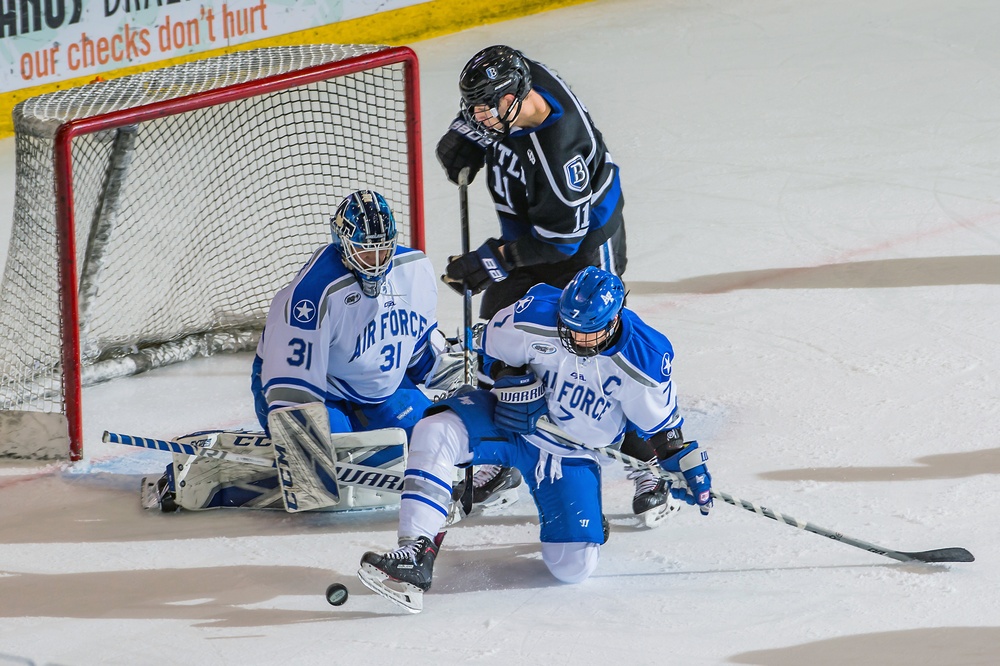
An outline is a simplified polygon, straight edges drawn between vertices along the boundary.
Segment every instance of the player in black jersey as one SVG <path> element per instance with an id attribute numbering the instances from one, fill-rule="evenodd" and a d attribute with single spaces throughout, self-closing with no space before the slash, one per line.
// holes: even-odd
<path id="1" fill-rule="evenodd" d="M 623 201 L 618 170 L 587 110 L 565 82 L 544 65 L 525 58 L 520 52 L 503 45 L 483 49 L 468 62 L 460 76 L 461 112 L 437 146 L 437 157 L 454 183 L 463 167 L 470 166 L 470 181 L 482 167 L 500 224 L 500 238 L 488 240 L 474 252 L 453 259 L 448 265 L 443 279 L 461 293 L 465 282 L 475 294 L 484 291 L 479 315 L 486 320 L 521 297 L 535 283 L 545 283 L 562 288 L 584 267 L 591 264 L 622 275 L 626 262 L 625 230 L 622 213 Z"/>
<path id="2" fill-rule="evenodd" d="M 470 167 L 470 181 L 482 169 L 501 224 L 499 238 L 490 238 L 473 252 L 451 258 L 442 279 L 461 295 L 467 285 L 474 295 L 483 292 L 479 317 L 487 319 L 522 297 L 533 284 L 544 283 L 563 289 L 582 268 L 591 265 L 622 275 L 626 266 L 626 239 L 619 171 L 583 103 L 554 71 L 508 46 L 498 45 L 481 50 L 467 63 L 460 76 L 461 111 L 437 146 L 437 157 L 453 183 L 463 168 Z M 669 502 L 669 496 L 652 475 L 635 469 L 634 510 L 638 515 Z M 483 467 L 474 478 L 476 503 L 488 502 L 493 494 L 517 485 L 513 470 Z M 627 452 L 646 461 L 655 457 L 652 449 L 639 440 Z"/>

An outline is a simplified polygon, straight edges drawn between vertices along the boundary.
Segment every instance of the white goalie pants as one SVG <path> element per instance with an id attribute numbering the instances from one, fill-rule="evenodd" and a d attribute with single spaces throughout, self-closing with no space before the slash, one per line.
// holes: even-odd
<path id="1" fill-rule="evenodd" d="M 469 435 L 461 418 L 451 410 L 445 410 L 421 419 L 413 430 L 409 446 L 405 488 L 401 500 L 398 536 L 413 538 L 423 536 L 432 539 L 444 528 L 451 501 L 451 483 L 455 466 L 470 462 L 473 456 L 469 446 Z M 587 579 L 598 565 L 601 545 L 594 543 L 542 543 L 541 547 L 542 559 L 554 577 L 563 582 L 576 583 Z"/>

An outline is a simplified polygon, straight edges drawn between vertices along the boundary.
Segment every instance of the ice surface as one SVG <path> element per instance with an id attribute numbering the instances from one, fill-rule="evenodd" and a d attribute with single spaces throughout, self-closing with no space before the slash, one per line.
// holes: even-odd
<path id="1" fill-rule="evenodd" d="M 71 468 L 3 463 L 0 473 L 0 665 L 27 658 L 39 664 L 604 664 L 995 664 L 1000 658 L 1000 502 L 1000 333 L 1000 4 L 983 0 L 841 0 L 837 2 L 602 0 L 420 42 L 429 255 L 439 267 L 457 249 L 457 193 L 436 164 L 433 145 L 457 109 L 457 75 L 469 55 L 491 43 L 508 43 L 559 70 L 586 102 L 622 169 L 630 250 L 628 305 L 670 336 L 677 352 L 674 372 L 687 418 L 684 433 L 710 447 L 716 488 L 896 551 L 965 546 L 978 557 L 971 565 L 905 565 L 720 504 L 707 519 L 687 509 L 653 532 L 640 529 L 630 512 L 632 487 L 620 470 L 605 473 L 605 509 L 613 528 L 596 576 L 577 587 L 556 584 L 539 559 L 536 523 L 528 494 L 506 514 L 454 527 L 448 534 L 422 614 L 411 617 L 364 589 L 354 576 L 362 552 L 395 545 L 395 511 L 336 516 L 241 512 L 163 515 L 138 508 L 139 478 L 162 469 L 166 455 L 100 444 L 103 429 L 154 437 L 253 423 L 246 355 L 184 364 L 85 390 L 86 461 Z M 479 179 L 471 187 L 473 239 L 495 233 L 496 223 Z M 0 144 L 5 192 L 0 225 L 9 224 L 13 140 Z M 442 289 L 441 319 L 446 330 L 461 324 L 461 300 Z M 327 584 L 340 581 L 352 590 L 348 604 L 334 609 L 322 597 Z"/>

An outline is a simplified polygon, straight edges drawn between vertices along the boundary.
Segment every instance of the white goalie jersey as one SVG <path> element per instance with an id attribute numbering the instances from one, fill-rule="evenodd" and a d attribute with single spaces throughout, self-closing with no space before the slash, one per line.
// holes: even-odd
<path id="1" fill-rule="evenodd" d="M 497 313 L 484 330 L 482 344 L 489 364 L 494 358 L 512 366 L 528 365 L 545 385 L 549 418 L 575 439 L 591 447 L 608 446 L 619 442 L 628 428 L 635 429 L 644 437 L 682 424 L 671 376 L 673 349 L 667 338 L 647 325 L 627 308 L 621 311 L 621 335 L 614 345 L 597 356 L 586 358 L 577 356 L 563 346 L 558 333 L 558 301 L 561 291 L 548 285 L 535 285 L 521 300 Z M 556 455 L 575 455 L 540 431 L 525 438 L 540 448 Z"/>
<path id="2" fill-rule="evenodd" d="M 430 261 L 422 252 L 399 245 L 381 293 L 375 298 L 365 296 L 354 275 L 343 264 L 338 246 L 331 244 L 317 251 L 295 278 L 274 297 L 257 350 L 258 357 L 262 359 L 261 380 L 268 405 L 272 408 L 318 401 L 341 400 L 363 404 L 375 404 L 384 400 L 399 388 L 407 369 L 425 354 L 431 333 L 436 327 L 437 281 Z"/>

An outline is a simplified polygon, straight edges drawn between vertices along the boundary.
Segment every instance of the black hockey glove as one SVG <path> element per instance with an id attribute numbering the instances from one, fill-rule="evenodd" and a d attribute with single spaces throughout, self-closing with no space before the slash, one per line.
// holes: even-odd
<path id="1" fill-rule="evenodd" d="M 445 283 L 460 295 L 464 295 L 464 291 L 467 287 L 474 295 L 480 293 L 492 282 L 498 282 L 504 280 L 515 266 L 503 258 L 500 251 L 501 241 L 494 239 L 489 239 L 476 250 L 463 255 L 450 257 L 445 274 L 441 277 Z"/>
<path id="2" fill-rule="evenodd" d="M 650 460 L 654 458 L 661 461 L 671 457 L 685 446 L 680 426 L 659 431 L 646 438 L 638 432 L 631 429 L 626 432 L 621 448 L 622 453 L 643 460 Z"/>
<path id="3" fill-rule="evenodd" d="M 451 182 L 458 184 L 458 177 L 462 168 L 469 167 L 469 182 L 472 182 L 477 172 L 483 167 L 485 160 L 485 150 L 492 143 L 461 118 L 456 118 L 452 123 L 448 132 L 437 142 L 436 155 Z"/>

